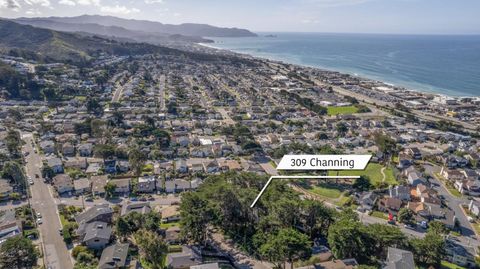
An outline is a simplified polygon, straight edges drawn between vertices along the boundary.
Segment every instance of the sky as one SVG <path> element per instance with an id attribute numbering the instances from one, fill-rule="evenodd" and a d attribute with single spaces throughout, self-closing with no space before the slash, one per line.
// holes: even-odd
<path id="1" fill-rule="evenodd" d="M 143 19 L 175 24 L 190 22 L 195 23 L 205 23 L 217 26 L 245 28 L 257 32 L 317 32 L 362 33 L 419 34 L 480 34 L 480 0 L 0 0 L 0 17 L 12 18 L 19 17 L 74 16 L 85 14 L 111 15 L 126 18 Z"/>

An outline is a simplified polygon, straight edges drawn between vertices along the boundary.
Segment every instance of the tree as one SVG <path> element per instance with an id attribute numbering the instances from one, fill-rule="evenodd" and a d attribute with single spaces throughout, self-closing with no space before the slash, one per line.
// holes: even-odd
<path id="1" fill-rule="evenodd" d="M 26 181 L 25 176 L 21 167 L 20 164 L 14 161 L 9 161 L 4 164 L 3 171 L 3 177 L 8 178 L 12 180 L 17 184 L 25 186 L 26 185 Z"/>
<path id="2" fill-rule="evenodd" d="M 414 256 L 417 263 L 424 265 L 433 266 L 434 268 L 438 268 L 445 255 L 445 240 L 442 235 L 436 234 L 432 232 L 427 232 L 426 236 L 422 239 L 415 238 L 410 241 L 413 248 Z"/>
<path id="3" fill-rule="evenodd" d="M 114 156 L 115 152 L 115 148 L 113 145 L 107 144 L 96 144 L 94 148 L 94 155 L 100 157 L 104 158 L 102 159 L 107 159 L 110 157 Z"/>
<path id="4" fill-rule="evenodd" d="M 116 222 L 115 225 L 117 235 L 121 237 L 126 237 L 130 232 L 130 227 L 128 222 L 123 217 L 119 217 Z"/>
<path id="5" fill-rule="evenodd" d="M 347 125 L 343 122 L 339 122 L 338 124 L 337 122 L 336 129 L 340 136 L 346 135 L 344 134 L 347 133 L 348 129 Z"/>
<path id="6" fill-rule="evenodd" d="M 290 228 L 281 229 L 275 234 L 270 235 L 268 240 L 260 247 L 260 251 L 261 255 L 267 259 L 272 262 L 281 263 L 289 262 L 292 269 L 293 269 L 293 263 L 296 259 L 303 258 L 307 258 L 311 253 L 311 243 L 307 236 L 295 230 Z"/>
<path id="7" fill-rule="evenodd" d="M 374 140 L 379 150 L 385 154 L 392 154 L 397 151 L 396 150 L 396 143 L 390 136 L 383 134 L 377 131 L 374 135 Z"/>
<path id="8" fill-rule="evenodd" d="M 395 247 L 400 248 L 407 244 L 407 238 L 400 229 L 394 226 L 382 224 L 372 224 L 364 229 L 367 234 L 368 232 L 368 237 L 372 239 L 371 244 L 369 248 L 369 252 L 373 254 L 377 259 L 384 260 L 387 258 L 388 247 Z"/>
<path id="9" fill-rule="evenodd" d="M 370 180 L 368 176 L 364 176 L 364 175 L 356 179 L 352 185 L 352 187 L 358 190 L 359 191 L 367 191 L 371 189 L 372 187 L 371 181 Z"/>
<path id="10" fill-rule="evenodd" d="M 5 139 L 8 151 L 9 151 L 12 156 L 18 156 L 21 144 L 21 140 L 20 133 L 17 131 L 13 130 L 9 130 Z"/>
<path id="11" fill-rule="evenodd" d="M 427 232 L 440 235 L 445 235 L 448 233 L 448 229 L 446 227 L 442 222 L 438 221 L 432 221 L 428 223 L 428 228 Z"/>
<path id="12" fill-rule="evenodd" d="M 38 257 L 38 252 L 31 240 L 25 238 L 21 236 L 16 236 L 7 239 L 0 247 L 0 268 L 7 268 L 16 269 L 31 268 L 36 265 Z"/>
<path id="13" fill-rule="evenodd" d="M 155 232 L 149 231 L 143 229 L 136 232 L 134 236 L 135 241 L 139 248 L 142 258 L 149 264 L 151 269 L 158 269 L 163 268 L 163 262 L 164 258 L 168 251 L 168 247 L 162 238 Z"/>
<path id="14" fill-rule="evenodd" d="M 397 218 L 398 221 L 406 224 L 410 224 L 413 223 L 414 219 L 414 212 L 408 208 L 401 208 L 398 213 Z"/>
<path id="15" fill-rule="evenodd" d="M 86 102 L 86 106 L 88 114 L 89 113 L 98 114 L 102 114 L 103 112 L 103 108 L 99 102 L 97 98 L 88 98 Z"/>
<path id="16" fill-rule="evenodd" d="M 54 171 L 51 167 L 47 165 L 43 165 L 41 172 L 42 172 L 42 177 L 44 178 L 51 179 L 55 176 L 55 172 Z"/>
<path id="17" fill-rule="evenodd" d="M 333 217 L 335 213 L 332 209 L 328 208 L 321 202 L 313 200 L 305 200 L 303 203 L 303 209 L 305 216 L 305 225 L 306 231 L 309 235 L 311 239 L 313 239 L 322 235 L 326 237 L 326 232 L 335 219 Z"/>
<path id="18" fill-rule="evenodd" d="M 136 147 L 135 147 L 129 151 L 129 162 L 133 171 L 134 171 L 135 175 L 139 176 L 140 175 L 146 160 L 146 155 Z"/>
<path id="19" fill-rule="evenodd" d="M 207 235 L 207 230 L 209 223 L 212 219 L 213 215 L 208 205 L 208 201 L 203 198 L 199 193 L 195 192 L 189 192 L 184 194 L 181 199 L 180 209 L 181 217 L 182 233 L 183 237 L 195 243 L 204 244 L 206 243 Z"/>
<path id="20" fill-rule="evenodd" d="M 113 197 L 113 196 L 115 192 L 116 188 L 115 184 L 113 184 L 110 180 L 105 186 L 104 188 L 105 190 L 106 197 L 107 199 Z"/>
<path id="21" fill-rule="evenodd" d="M 337 259 L 356 258 L 360 262 L 367 260 L 368 262 L 370 252 L 368 246 L 369 238 L 366 237 L 362 230 L 364 226 L 359 221 L 354 221 L 344 218 L 332 224 L 329 229 L 327 238 L 333 254 Z"/>

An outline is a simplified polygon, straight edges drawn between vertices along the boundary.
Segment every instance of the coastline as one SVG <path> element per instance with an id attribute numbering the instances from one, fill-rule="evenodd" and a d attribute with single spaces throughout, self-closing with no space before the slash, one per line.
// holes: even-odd
<path id="1" fill-rule="evenodd" d="M 442 96 L 450 98 L 458 99 L 467 98 L 480 98 L 480 95 L 454 95 L 446 93 L 439 93 L 438 91 L 430 90 L 432 91 L 417 89 L 419 88 L 412 88 L 408 86 L 397 85 L 397 84 L 385 80 L 381 78 L 372 78 L 367 75 L 363 74 L 359 74 L 355 72 L 351 72 L 343 70 L 334 70 L 329 68 L 306 64 L 290 62 L 284 59 L 277 59 L 271 58 L 267 56 L 254 55 L 249 53 L 241 52 L 230 49 L 215 46 L 216 42 L 211 43 L 196 43 L 196 44 L 205 48 L 211 49 L 219 51 L 231 53 L 245 57 L 250 57 L 270 61 L 278 62 L 291 65 L 297 66 L 317 69 L 323 71 L 333 72 L 337 72 L 343 75 L 347 75 L 355 77 L 362 79 L 367 80 L 383 83 L 387 86 L 404 90 L 414 92 L 425 95 L 438 96 Z"/>

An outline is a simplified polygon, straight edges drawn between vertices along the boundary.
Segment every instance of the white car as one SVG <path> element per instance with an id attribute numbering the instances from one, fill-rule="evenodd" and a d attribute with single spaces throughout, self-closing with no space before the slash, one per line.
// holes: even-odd
<path id="1" fill-rule="evenodd" d="M 39 217 L 36 221 L 36 223 L 40 225 L 41 224 L 43 223 L 42 219 L 40 218 Z"/>
<path id="2" fill-rule="evenodd" d="M 40 212 L 36 212 L 38 213 L 36 214 L 38 219 L 40 219 L 42 216 Z"/>

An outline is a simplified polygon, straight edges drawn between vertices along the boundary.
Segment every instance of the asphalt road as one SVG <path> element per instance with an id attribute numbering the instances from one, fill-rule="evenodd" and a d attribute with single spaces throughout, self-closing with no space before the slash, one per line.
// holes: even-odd
<path id="1" fill-rule="evenodd" d="M 31 176 L 35 184 L 30 186 L 30 190 L 32 195 L 31 203 L 36 212 L 41 213 L 43 223 L 38 226 L 40 232 L 43 248 L 46 268 L 59 269 L 69 269 L 74 268 L 66 245 L 63 240 L 58 231 L 61 229 L 61 225 L 57 210 L 56 204 L 48 185 L 44 183 L 41 174 L 42 160 L 40 156 L 34 152 L 32 145 L 33 138 L 31 133 L 21 135 L 23 140 L 27 143 L 22 148 L 22 153 L 29 152 L 28 156 L 25 158 L 27 162 L 26 167 L 27 176 Z M 37 174 L 39 178 L 34 177 Z"/>
<path id="2" fill-rule="evenodd" d="M 476 235 L 461 206 L 463 204 L 467 204 L 470 202 L 465 198 L 458 198 L 451 195 L 445 187 L 442 182 L 435 177 L 434 173 L 439 173 L 441 169 L 440 167 L 432 164 L 424 164 L 425 173 L 431 176 L 430 181 L 433 189 L 443 196 L 449 208 L 454 211 L 456 217 L 460 223 L 460 227 L 462 236 L 457 238 L 462 244 L 467 245 L 480 246 L 480 241 L 478 241 Z"/>

